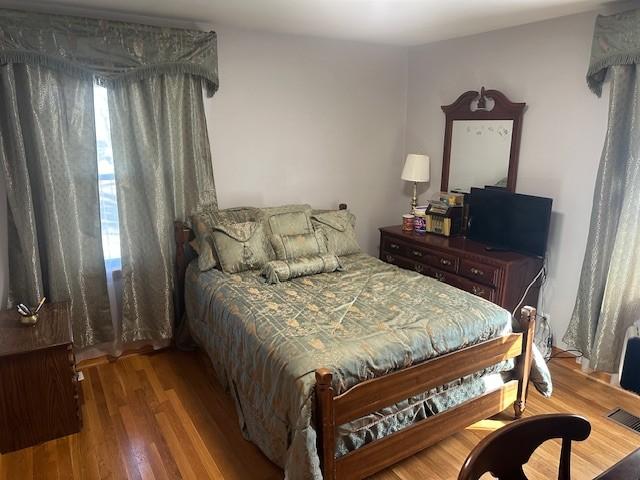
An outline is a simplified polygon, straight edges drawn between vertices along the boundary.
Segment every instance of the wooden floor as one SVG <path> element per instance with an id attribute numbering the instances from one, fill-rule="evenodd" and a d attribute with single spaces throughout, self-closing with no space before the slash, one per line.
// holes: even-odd
<path id="1" fill-rule="evenodd" d="M 197 354 L 168 350 L 156 354 L 135 356 L 84 369 L 85 379 L 82 383 L 84 428 L 81 433 L 17 452 L 0 456 L 0 479 L 14 480 L 39 479 L 176 479 L 180 478 L 197 479 L 214 478 L 237 479 L 282 479 L 282 472 L 272 464 L 251 444 L 241 437 L 232 400 L 215 381 L 209 381 L 206 367 Z M 572 463 L 575 479 L 590 479 L 639 446 L 640 436 L 603 418 L 603 414 L 618 405 L 640 415 L 640 404 L 638 397 L 614 388 L 571 369 L 567 359 L 551 362 L 556 392 L 550 400 L 532 392 L 526 414 L 531 415 L 549 412 L 572 412 L 586 415 L 593 425 L 593 432 L 587 441 L 576 445 Z M 481 422 L 427 450 L 375 476 L 376 479 L 454 479 L 469 451 L 484 435 L 508 421 L 500 418 Z M 555 479 L 559 446 L 558 442 L 548 442 L 535 453 L 525 471 L 534 479 Z"/>

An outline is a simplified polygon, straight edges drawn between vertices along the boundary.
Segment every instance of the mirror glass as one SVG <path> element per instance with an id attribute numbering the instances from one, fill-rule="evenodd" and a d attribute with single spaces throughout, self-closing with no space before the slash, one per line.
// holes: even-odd
<path id="1" fill-rule="evenodd" d="M 514 120 L 453 120 L 452 129 L 448 189 L 452 191 L 468 193 L 471 187 L 497 186 L 506 188 L 510 161 L 510 153 Z"/>

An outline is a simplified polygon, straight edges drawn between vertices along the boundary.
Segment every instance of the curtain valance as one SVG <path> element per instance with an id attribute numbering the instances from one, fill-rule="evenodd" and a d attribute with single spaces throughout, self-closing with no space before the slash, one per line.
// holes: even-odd
<path id="1" fill-rule="evenodd" d="M 592 45 L 591 56 L 587 79 L 588 86 L 593 92 L 600 96 L 608 68 L 614 65 L 640 64 L 640 9 L 636 9 L 617 14 L 606 16 L 599 15 L 596 20 Z"/>
<path id="2" fill-rule="evenodd" d="M 0 63 L 19 63 L 36 64 L 63 71 L 72 75 L 93 79 L 106 86 L 166 73 L 184 73 L 200 77 L 205 80 L 208 96 L 212 96 L 218 86 L 216 33 L 70 16 L 44 14 L 5 9 L 0 9 Z"/>

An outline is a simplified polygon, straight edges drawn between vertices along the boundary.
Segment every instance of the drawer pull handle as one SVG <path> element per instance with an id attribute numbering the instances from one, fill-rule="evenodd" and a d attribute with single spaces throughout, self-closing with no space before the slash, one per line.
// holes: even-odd
<path id="1" fill-rule="evenodd" d="M 393 263 L 395 259 L 392 255 L 387 254 L 386 257 L 386 261 L 390 263 Z"/>
<path id="2" fill-rule="evenodd" d="M 440 262 L 443 265 L 449 266 L 452 265 L 452 261 L 448 259 L 442 258 L 441 257 Z"/>
<path id="3" fill-rule="evenodd" d="M 483 296 L 485 293 L 484 289 L 480 287 L 474 286 L 472 288 L 472 293 L 479 296 Z"/>
<path id="4" fill-rule="evenodd" d="M 440 282 L 444 281 L 444 274 L 437 272 L 434 275 L 436 280 L 440 281 Z"/>
<path id="5" fill-rule="evenodd" d="M 471 273 L 475 275 L 483 276 L 484 275 L 484 271 L 480 270 L 476 268 L 472 267 L 470 270 Z"/>
<path id="6" fill-rule="evenodd" d="M 423 266 L 419 264 L 415 264 L 414 266 L 414 270 L 419 273 L 422 273 L 423 271 Z"/>
<path id="7" fill-rule="evenodd" d="M 412 254 L 417 257 L 422 257 L 423 255 L 423 253 L 419 251 L 415 250 L 414 251 L 413 249 Z"/>
<path id="8" fill-rule="evenodd" d="M 390 243 L 389 245 L 391 249 L 395 250 L 399 250 L 400 246 L 398 244 Z"/>

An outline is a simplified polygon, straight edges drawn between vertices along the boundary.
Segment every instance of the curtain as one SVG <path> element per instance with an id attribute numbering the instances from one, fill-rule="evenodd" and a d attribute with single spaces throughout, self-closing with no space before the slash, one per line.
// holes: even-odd
<path id="1" fill-rule="evenodd" d="M 569 327 L 563 339 L 568 345 L 581 351 L 594 369 L 613 372 L 617 369 L 626 331 L 640 316 L 640 70 L 640 10 L 605 17 L 601 16 L 596 20 L 591 63 L 587 80 L 590 88 L 599 95 L 608 73 L 610 80 L 610 100 L 607 133 L 597 177 L 591 216 L 591 226 L 575 306 Z"/>
<path id="2" fill-rule="evenodd" d="M 7 9 L 0 9 L 0 63 L 20 63 L 37 64 L 106 86 L 111 87 L 163 74 L 174 73 L 197 76 L 203 79 L 209 96 L 213 96 L 218 86 L 216 33 L 82 17 L 45 14 Z"/>
<path id="3" fill-rule="evenodd" d="M 81 347 L 99 342 L 109 341 L 113 339 L 101 243 L 92 82 L 36 65 L 7 64 L 0 66 L 0 162 L 5 178 L 8 206 L 10 297 L 12 301 L 34 304 L 45 294 L 51 301 L 70 301 L 75 344 Z"/>
<path id="4" fill-rule="evenodd" d="M 116 352 L 123 342 L 167 339 L 171 337 L 173 312 L 173 220 L 183 219 L 199 201 L 215 204 L 215 190 L 204 115 L 202 92 L 212 97 L 218 87 L 216 33 L 179 29 L 97 19 L 0 9 L 0 142 L 0 164 L 6 176 L 9 203 L 10 253 L 10 286 L 16 299 L 33 303 L 43 294 L 54 300 L 71 300 L 76 346 L 82 347 L 113 342 Z M 122 303 L 112 295 L 113 310 L 122 310 L 123 324 L 111 321 L 101 244 L 95 131 L 92 91 L 94 81 L 108 88 L 117 186 L 123 262 L 123 284 Z"/>
<path id="5" fill-rule="evenodd" d="M 122 340 L 128 342 L 148 339 L 161 340 L 171 337 L 174 314 L 173 303 L 174 269 L 174 220 L 186 218 L 199 203 L 216 203 L 211 158 L 205 120 L 201 78 L 170 73 L 109 89 L 109 104 L 117 194 L 119 207 L 123 284 L 122 313 Z"/>

